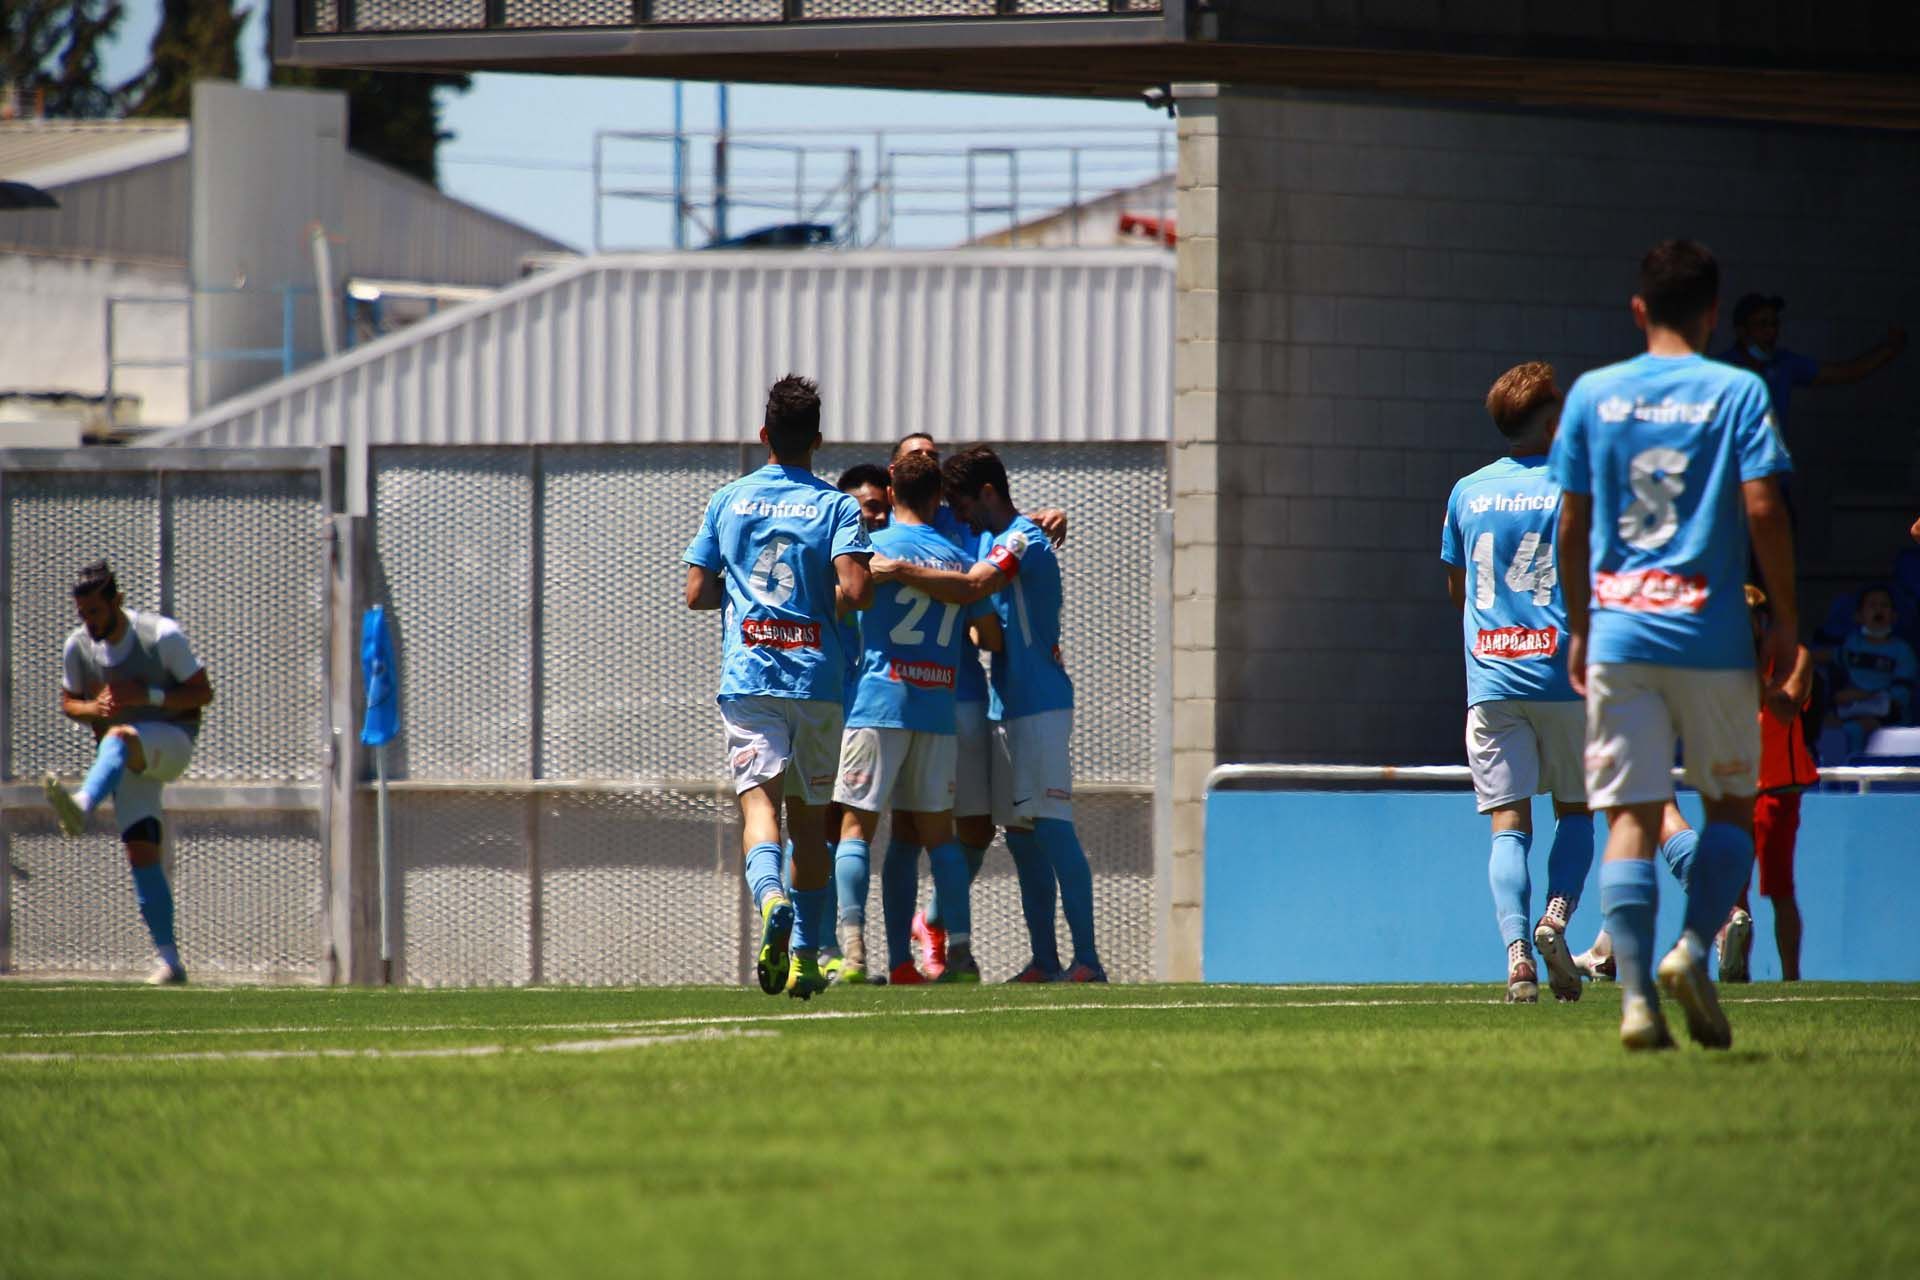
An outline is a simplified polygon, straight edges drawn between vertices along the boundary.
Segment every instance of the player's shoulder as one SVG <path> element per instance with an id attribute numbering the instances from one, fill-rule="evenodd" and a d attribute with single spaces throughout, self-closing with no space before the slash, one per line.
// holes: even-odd
<path id="1" fill-rule="evenodd" d="M 1577 376 L 1567 392 L 1567 401 L 1570 405 L 1577 401 L 1584 402 L 1612 390 L 1622 383 L 1637 379 L 1644 371 L 1644 354 L 1632 357 L 1588 370 Z"/>
<path id="2" fill-rule="evenodd" d="M 63 652 L 68 653 L 78 651 L 89 639 L 84 625 L 76 626 L 67 634 L 63 643 Z"/>
<path id="3" fill-rule="evenodd" d="M 1022 558 L 1034 552 L 1051 553 L 1052 545 L 1038 525 L 1024 515 L 1016 515 L 1008 527 L 995 537 L 993 545 L 1005 548 Z"/>
<path id="4" fill-rule="evenodd" d="M 1517 466 L 1512 457 L 1499 457 L 1459 478 L 1453 486 L 1453 494 L 1457 496 L 1485 483 L 1498 483 L 1512 479 L 1515 475 L 1523 473 L 1524 469 Z"/>

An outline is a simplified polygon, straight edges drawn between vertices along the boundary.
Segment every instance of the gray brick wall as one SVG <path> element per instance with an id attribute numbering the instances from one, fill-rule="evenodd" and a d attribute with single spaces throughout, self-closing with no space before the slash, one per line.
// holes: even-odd
<path id="1" fill-rule="evenodd" d="M 1727 303 L 1750 289 L 1787 295 L 1785 344 L 1828 359 L 1848 358 L 1877 340 L 1920 290 L 1920 139 L 1805 129 L 1330 101 L 1202 86 L 1175 86 L 1182 99 L 1175 444 L 1175 773 L 1171 975 L 1199 977 L 1204 876 L 1203 777 L 1217 761 L 1460 762 L 1464 698 L 1457 618 L 1445 601 L 1437 535 L 1451 483 L 1498 454 L 1501 445 L 1480 404 L 1498 373 L 1524 359 L 1552 360 L 1563 380 L 1641 349 L 1627 307 L 1640 254 L 1660 237 L 1695 235 L 1722 256 Z M 1829 593 L 1890 559 L 1906 523 L 1888 517 L 1920 496 L 1920 349 L 1863 385 L 1801 392 L 1786 427 L 1799 467 L 1804 610 L 1811 626 Z"/>
<path id="2" fill-rule="evenodd" d="M 1463 694 L 1457 634 L 1437 563 L 1438 528 L 1451 482 L 1497 455 L 1501 444 L 1479 405 L 1492 378 L 1521 359 L 1551 359 L 1564 379 L 1639 349 L 1627 307 L 1639 254 L 1657 238 L 1684 233 L 1707 241 L 1723 258 L 1728 303 L 1751 288 L 1788 295 L 1784 342 L 1822 358 L 1845 358 L 1874 343 L 1920 289 L 1920 257 L 1912 210 L 1920 205 L 1920 142 L 1889 135 L 1327 101 L 1229 90 L 1204 100 L 1205 158 L 1182 162 L 1184 439 L 1209 442 L 1214 514 L 1176 522 L 1176 540 L 1219 547 L 1211 571 L 1186 566 L 1213 613 L 1215 723 L 1206 741 L 1214 759 L 1400 763 L 1459 761 Z M 1830 589 L 1890 555 L 1899 535 L 1864 548 L 1851 512 L 1920 487 L 1920 352 L 1858 387 L 1802 391 L 1787 422 L 1798 462 L 1810 615 Z"/>

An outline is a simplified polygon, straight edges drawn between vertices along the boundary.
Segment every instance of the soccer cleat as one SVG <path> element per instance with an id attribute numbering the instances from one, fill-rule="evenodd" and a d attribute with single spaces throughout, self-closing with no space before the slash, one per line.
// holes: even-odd
<path id="1" fill-rule="evenodd" d="M 1719 1004 L 1713 983 L 1708 976 L 1704 962 L 1696 959 L 1684 940 L 1674 947 L 1658 965 L 1657 976 L 1661 989 L 1680 1004 L 1685 1014 L 1690 1037 L 1703 1047 L 1726 1049 L 1732 1045 L 1731 1028 Z"/>
<path id="2" fill-rule="evenodd" d="M 1077 962 L 1056 976 L 1054 981 L 1066 983 L 1089 983 L 1106 984 L 1108 980 L 1103 968 L 1098 962 Z"/>
<path id="3" fill-rule="evenodd" d="M 1537 1003 L 1539 994 L 1537 972 L 1523 940 L 1517 940 L 1509 945 L 1508 956 L 1509 964 L 1507 982 L 1506 1003 Z"/>
<path id="4" fill-rule="evenodd" d="M 148 986 L 184 985 L 188 979 L 184 966 L 160 960 L 144 981 Z"/>
<path id="5" fill-rule="evenodd" d="M 938 980 L 946 970 L 948 935 L 944 927 L 928 920 L 925 911 L 916 912 L 911 925 L 913 942 L 920 947 L 922 966 L 927 977 Z"/>
<path id="6" fill-rule="evenodd" d="M 83 835 L 87 819 L 86 814 L 70 792 L 63 787 L 52 772 L 47 772 L 43 779 L 43 788 L 47 800 L 55 814 L 62 833 L 70 838 Z"/>
<path id="7" fill-rule="evenodd" d="M 1550 987 L 1555 999 L 1562 1002 L 1577 1002 L 1582 996 L 1582 973 L 1564 940 L 1569 913 L 1567 899 L 1556 897 L 1550 900 L 1547 910 L 1533 932 L 1534 942 L 1547 969 Z"/>
<path id="8" fill-rule="evenodd" d="M 1006 979 L 1006 983 L 1049 983 L 1055 981 L 1061 972 L 1056 969 L 1048 969 L 1041 966 L 1037 960 L 1030 960 L 1028 966 L 1010 978 Z"/>
<path id="9" fill-rule="evenodd" d="M 761 990 L 767 995 L 777 995 L 787 988 L 789 973 L 789 948 L 794 916 L 790 901 L 776 894 L 769 894 L 762 906 L 763 930 L 756 965 L 756 973 Z"/>
<path id="10" fill-rule="evenodd" d="M 1590 949 L 1572 958 L 1574 964 L 1589 980 L 1597 982 L 1616 980 L 1617 972 L 1615 960 L 1611 954 L 1597 956 Z"/>
<path id="11" fill-rule="evenodd" d="M 820 969 L 816 954 L 806 951 L 795 951 L 789 957 L 787 981 L 785 987 L 786 994 L 791 998 L 807 1000 L 815 993 L 826 989 L 830 984 L 826 975 Z"/>
<path id="12" fill-rule="evenodd" d="M 1620 1036 L 1623 1047 L 1631 1051 L 1671 1049 L 1675 1045 L 1663 1015 L 1646 996 L 1628 994 L 1623 997 L 1623 1013 Z"/>
<path id="13" fill-rule="evenodd" d="M 929 981 L 915 966 L 911 960 L 895 965 L 888 976 L 888 985 L 899 986 L 928 985 Z"/>
<path id="14" fill-rule="evenodd" d="M 1747 910 L 1735 908 L 1719 939 L 1720 963 L 1719 967 L 1720 981 L 1724 983 L 1747 983 L 1751 981 L 1750 956 L 1753 940 L 1753 920 Z"/>
<path id="15" fill-rule="evenodd" d="M 863 984 L 868 981 L 863 930 L 859 924 L 845 923 L 838 926 L 841 954 L 832 964 L 830 977 L 836 982 L 850 984 Z"/>
<path id="16" fill-rule="evenodd" d="M 979 968 L 971 953 L 970 945 L 963 942 L 952 946 L 947 955 L 947 964 L 940 976 L 934 981 L 944 984 L 978 984 L 982 980 Z"/>

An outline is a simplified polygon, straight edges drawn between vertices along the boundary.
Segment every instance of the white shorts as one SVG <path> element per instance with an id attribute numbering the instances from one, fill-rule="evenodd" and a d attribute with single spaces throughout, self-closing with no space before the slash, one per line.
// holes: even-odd
<path id="1" fill-rule="evenodd" d="M 912 813 L 944 813 L 953 808 L 956 736 L 897 728 L 849 727 L 843 734 L 839 764 L 839 776 L 832 796 L 837 804 L 875 814 L 889 807 Z"/>
<path id="2" fill-rule="evenodd" d="M 1636 663 L 1588 665 L 1586 775 L 1590 805 L 1600 808 L 1667 801 L 1674 795 L 1671 773 L 1677 739 L 1684 744 L 1686 778 L 1707 800 L 1756 794 L 1760 743 L 1758 724 L 1759 689 L 1756 674 L 1749 670 L 1708 670 Z"/>
<path id="3" fill-rule="evenodd" d="M 162 794 L 164 785 L 182 776 L 190 764 L 194 746 L 194 739 L 178 725 L 159 721 L 145 721 L 131 724 L 138 735 L 145 768 L 137 773 L 128 768 L 113 792 L 114 817 L 122 832 L 148 817 L 158 821 L 162 815 Z"/>
<path id="4" fill-rule="evenodd" d="M 727 700 L 719 704 L 727 736 L 728 767 L 738 795 L 784 774 L 783 794 L 810 806 L 828 804 L 837 770 L 844 713 L 840 703 L 756 695 Z"/>
<path id="5" fill-rule="evenodd" d="M 991 776 L 993 820 L 1001 826 L 1029 830 L 1038 818 L 1072 821 L 1072 774 L 1069 750 L 1073 717 L 1071 708 L 1034 714 L 994 724 Z"/>
<path id="6" fill-rule="evenodd" d="M 961 702 L 956 705 L 957 736 L 954 774 L 955 786 L 953 811 L 956 818 L 988 816 L 992 813 L 991 768 L 993 740 L 984 702 Z"/>
<path id="7" fill-rule="evenodd" d="M 1466 723 L 1466 750 L 1479 810 L 1483 813 L 1549 791 L 1557 803 L 1584 805 L 1586 790 L 1583 762 L 1586 724 L 1585 705 L 1580 701 L 1547 701 L 1514 699 L 1485 702 L 1469 708 Z"/>

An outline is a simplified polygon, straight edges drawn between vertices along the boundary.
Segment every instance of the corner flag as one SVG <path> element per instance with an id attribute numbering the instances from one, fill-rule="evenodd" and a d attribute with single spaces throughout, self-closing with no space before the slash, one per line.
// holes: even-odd
<path id="1" fill-rule="evenodd" d="M 361 653 L 367 703 L 361 741 L 367 746 L 383 746 L 396 736 L 399 728 L 399 713 L 397 683 L 394 676 L 393 648 L 390 627 L 383 607 L 376 605 L 367 610 L 363 618 Z"/>

